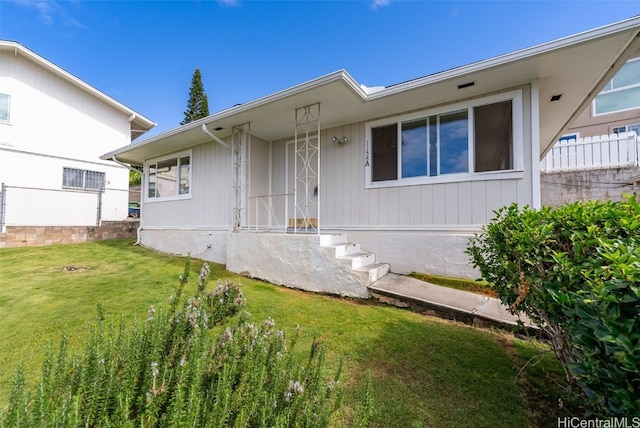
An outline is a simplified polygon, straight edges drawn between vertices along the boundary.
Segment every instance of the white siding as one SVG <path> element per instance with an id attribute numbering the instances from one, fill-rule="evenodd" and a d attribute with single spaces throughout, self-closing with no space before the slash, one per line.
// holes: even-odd
<path id="1" fill-rule="evenodd" d="M 231 226 L 231 215 L 232 211 L 231 200 L 231 152 L 219 144 L 211 142 L 194 147 L 192 153 L 191 197 L 187 199 L 168 201 L 143 202 L 141 221 L 142 227 L 183 228 L 227 228 Z"/>
<path id="2" fill-rule="evenodd" d="M 270 202 L 266 196 L 270 194 L 269 178 L 271 169 L 269 156 L 270 150 L 270 143 L 255 136 L 251 136 L 250 144 L 248 152 L 249 154 L 249 178 L 249 186 L 247 194 L 249 195 L 248 214 L 247 220 L 249 224 L 256 224 L 256 210 L 257 208 L 258 224 L 266 224 L 269 220 L 267 208 Z"/>
<path id="3" fill-rule="evenodd" d="M 0 92 L 10 95 L 10 123 L 0 123 L 0 181 L 10 186 L 31 187 L 62 190 L 62 169 L 66 167 L 106 172 L 107 189 L 103 196 L 102 220 L 121 220 L 127 217 L 128 203 L 128 170 L 111 162 L 100 161 L 99 155 L 130 143 L 130 126 L 127 115 L 23 57 L 6 51 L 0 51 Z M 70 225 L 95 224 L 96 212 L 95 193 L 49 192 L 48 196 L 21 208 L 15 212 L 17 224 L 30 224 L 24 222 L 34 211 L 42 214 L 31 224 Z M 89 213 L 78 217 L 80 211 Z"/>
<path id="4" fill-rule="evenodd" d="M 357 123 L 321 131 L 320 201 L 322 211 L 320 217 L 321 227 L 345 229 L 403 229 L 448 230 L 476 228 L 492 219 L 494 210 L 514 202 L 523 204 L 532 202 L 530 97 L 528 87 L 523 87 L 524 121 L 524 172 L 521 178 L 499 178 L 499 174 L 489 175 L 489 179 L 462 182 L 453 182 L 365 189 L 365 122 Z M 210 143 L 193 148 L 192 196 L 189 200 L 147 203 L 144 208 L 143 223 L 144 227 L 226 227 L 230 225 L 231 174 L 230 152 L 218 144 Z M 252 136 L 250 152 L 249 196 L 266 195 L 282 195 L 292 187 L 287 178 L 293 167 L 293 158 L 286 155 L 291 138 L 270 143 Z M 281 225 L 284 221 L 284 203 L 280 203 L 275 210 Z M 340 145 L 331 142 L 333 136 L 350 138 L 348 143 Z M 255 223 L 255 200 L 250 208 L 249 224 Z M 261 213 L 258 220 L 264 226 L 266 216 Z"/>
<path id="5" fill-rule="evenodd" d="M 126 115 L 19 55 L 17 57 L 3 50 L 0 54 L 0 91 L 11 96 L 10 125 L 0 125 L 0 142 L 20 150 L 66 157 L 82 160 L 99 161 L 99 156 L 115 148 L 124 146 L 130 142 L 130 126 Z"/>
<path id="6" fill-rule="evenodd" d="M 128 170 L 111 162 L 88 162 L 65 158 L 17 152 L 0 147 L 0 182 L 4 182 L 9 188 L 6 202 L 7 212 L 5 220 L 8 225 L 70 225 L 85 226 L 96 225 L 98 195 L 94 192 L 63 189 L 63 168 L 71 168 L 105 173 L 105 190 L 102 194 L 102 202 L 101 221 L 119 221 L 127 218 L 128 194 Z"/>
<path id="7" fill-rule="evenodd" d="M 532 200 L 530 95 L 528 87 L 523 87 L 524 123 L 524 178 L 492 179 L 483 180 L 365 189 L 365 123 L 358 123 L 322 131 L 321 194 L 322 217 L 321 228 L 384 228 L 425 227 L 431 229 L 441 227 L 448 228 L 452 226 L 476 226 L 487 223 L 493 216 L 493 211 L 509 203 L 531 204 Z M 333 136 L 349 138 L 349 143 L 337 146 L 330 140 Z"/>

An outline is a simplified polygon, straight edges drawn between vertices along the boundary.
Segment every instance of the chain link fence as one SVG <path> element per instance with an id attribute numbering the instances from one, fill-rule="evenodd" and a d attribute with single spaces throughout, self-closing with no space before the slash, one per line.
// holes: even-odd
<path id="1" fill-rule="evenodd" d="M 103 195 L 102 191 L 89 192 L 85 191 L 48 189 L 27 187 L 9 186 L 2 183 L 0 190 L 0 231 L 4 230 L 6 226 L 99 226 L 102 219 Z"/>

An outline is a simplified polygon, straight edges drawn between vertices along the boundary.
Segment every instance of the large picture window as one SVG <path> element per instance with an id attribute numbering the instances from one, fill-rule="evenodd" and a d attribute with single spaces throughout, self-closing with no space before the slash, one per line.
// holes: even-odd
<path id="1" fill-rule="evenodd" d="M 94 171 L 72 168 L 64 168 L 63 169 L 63 181 L 62 188 L 90 191 L 104 191 L 105 185 L 105 173 L 103 172 Z"/>
<path id="2" fill-rule="evenodd" d="M 171 198 L 181 198 L 190 196 L 191 186 L 191 153 L 187 152 L 169 157 L 165 157 L 147 162 L 146 169 L 146 193 L 147 199 L 152 200 Z"/>
<path id="3" fill-rule="evenodd" d="M 430 111 L 389 119 L 385 119 L 367 124 L 367 144 L 370 149 L 371 161 L 367 167 L 367 182 L 370 187 L 389 185 L 424 183 L 447 180 L 448 176 L 456 175 L 457 179 L 472 174 L 521 170 L 522 144 L 522 104 L 520 90 L 510 93 Z"/>
<path id="4" fill-rule="evenodd" d="M 629 61 L 623 66 L 613 78 L 597 96 L 594 101 L 594 111 L 595 115 L 608 114 L 633 109 L 640 108 L 640 57 Z"/>

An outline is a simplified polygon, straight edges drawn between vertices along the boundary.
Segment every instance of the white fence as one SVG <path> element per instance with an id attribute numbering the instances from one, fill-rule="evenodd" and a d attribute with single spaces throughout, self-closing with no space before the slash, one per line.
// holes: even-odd
<path id="1" fill-rule="evenodd" d="M 640 139 L 635 132 L 624 133 L 558 141 L 546 155 L 541 162 L 541 172 L 547 172 L 614 167 L 639 166 Z"/>

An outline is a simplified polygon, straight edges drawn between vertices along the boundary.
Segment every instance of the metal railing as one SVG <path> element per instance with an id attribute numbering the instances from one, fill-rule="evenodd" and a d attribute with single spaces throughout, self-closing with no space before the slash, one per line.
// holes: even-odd
<path id="1" fill-rule="evenodd" d="M 249 197 L 251 214 L 249 219 L 249 223 L 245 229 L 254 232 L 263 232 L 267 231 L 274 232 L 286 232 L 287 228 L 286 220 L 287 214 L 287 209 L 289 202 L 289 198 L 294 197 L 293 193 L 287 193 L 285 194 L 261 195 Z"/>
<path id="2" fill-rule="evenodd" d="M 547 172 L 614 167 L 639 166 L 640 139 L 635 132 L 624 133 L 598 136 L 558 141 L 546 155 L 541 162 L 541 172 Z"/>

